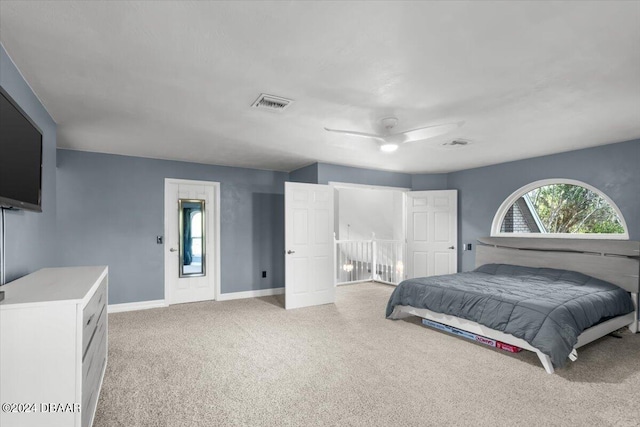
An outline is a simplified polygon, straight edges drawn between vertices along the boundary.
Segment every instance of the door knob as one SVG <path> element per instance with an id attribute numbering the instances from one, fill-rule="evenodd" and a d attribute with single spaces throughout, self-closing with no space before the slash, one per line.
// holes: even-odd
<path id="1" fill-rule="evenodd" d="M 172 248 L 168 249 L 171 251 L 169 252 L 175 252 L 179 249 Z"/>
<path id="2" fill-rule="evenodd" d="M 287 254 L 291 254 L 295 253 L 295 251 L 289 250 L 288 249 Z"/>
<path id="3" fill-rule="evenodd" d="M 455 246 L 451 246 L 447 249 L 451 249 L 451 250 L 455 249 Z"/>

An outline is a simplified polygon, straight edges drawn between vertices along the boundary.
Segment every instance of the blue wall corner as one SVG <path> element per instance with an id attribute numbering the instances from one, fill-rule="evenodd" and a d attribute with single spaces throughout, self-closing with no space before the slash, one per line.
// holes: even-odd
<path id="1" fill-rule="evenodd" d="M 307 183 L 318 184 L 318 163 L 313 163 L 313 164 L 294 170 L 289 173 L 288 181 L 295 182 L 303 183 Z"/>

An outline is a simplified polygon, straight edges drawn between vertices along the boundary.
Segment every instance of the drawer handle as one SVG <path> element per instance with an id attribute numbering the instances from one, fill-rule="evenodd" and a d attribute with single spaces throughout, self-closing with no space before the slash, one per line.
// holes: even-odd
<path id="1" fill-rule="evenodd" d="M 89 318 L 86 324 L 88 326 L 91 322 L 94 316 L 94 314 L 92 314 Z"/>

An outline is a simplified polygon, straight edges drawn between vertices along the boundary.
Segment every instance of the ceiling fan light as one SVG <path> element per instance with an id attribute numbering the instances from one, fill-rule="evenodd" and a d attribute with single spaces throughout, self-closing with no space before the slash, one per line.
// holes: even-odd
<path id="1" fill-rule="evenodd" d="M 398 149 L 399 145 L 394 143 L 385 143 L 380 146 L 380 150 L 388 153 L 396 151 Z"/>

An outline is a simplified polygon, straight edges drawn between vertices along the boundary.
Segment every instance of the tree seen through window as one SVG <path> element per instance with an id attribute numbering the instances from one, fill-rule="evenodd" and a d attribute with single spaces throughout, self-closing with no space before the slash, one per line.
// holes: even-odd
<path id="1" fill-rule="evenodd" d="M 606 234 L 624 234 L 624 227 L 615 209 L 600 195 L 584 187 L 571 184 L 552 184 L 536 188 L 523 195 L 509 208 L 502 222 L 501 232 L 512 233 Z"/>

